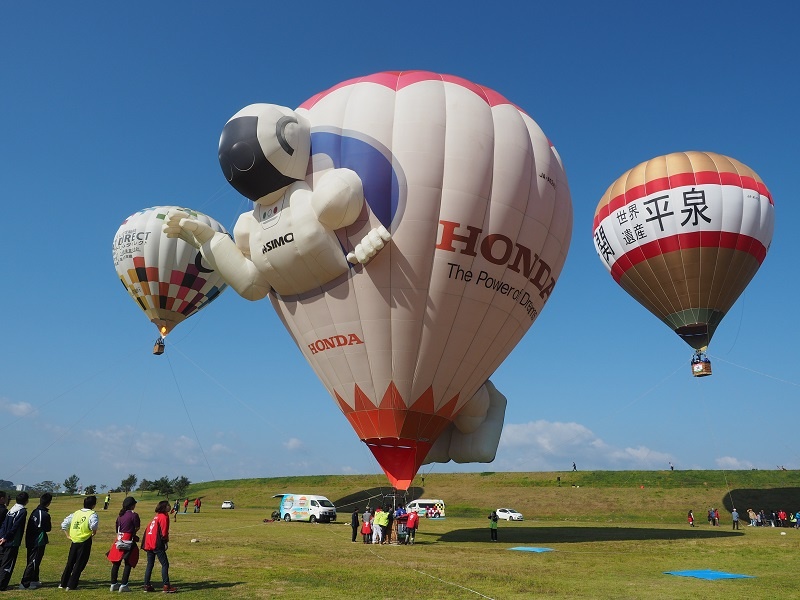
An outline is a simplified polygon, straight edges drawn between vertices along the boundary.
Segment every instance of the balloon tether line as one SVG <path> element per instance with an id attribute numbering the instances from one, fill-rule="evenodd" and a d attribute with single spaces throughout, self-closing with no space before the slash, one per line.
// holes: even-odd
<path id="1" fill-rule="evenodd" d="M 210 464 L 207 458 L 200 440 L 192 421 L 187 407 L 170 359 L 168 354 L 167 356 L 168 362 L 175 384 L 179 396 L 187 416 L 188 421 L 194 434 L 202 455 L 212 477 L 212 481 L 216 479 Z"/>
<path id="2" fill-rule="evenodd" d="M 705 415 L 705 420 L 706 428 L 718 455 L 721 454 L 721 449 L 714 434 L 714 430 L 711 426 L 712 420 L 709 414 L 708 406 L 706 401 L 706 397 L 703 393 L 699 394 Z M 726 468 L 722 467 L 721 470 L 722 472 L 726 490 L 731 503 L 731 509 L 735 509 L 735 504 L 732 495 L 732 491 L 728 481 Z"/>
<path id="3" fill-rule="evenodd" d="M 52 442 L 36 455 L 14 472 L 10 474 L 10 477 L 14 477 L 35 461 L 73 430 L 77 424 L 83 421 L 90 411 L 94 410 L 97 404 L 91 404 L 85 412 L 75 421 L 59 436 L 55 438 Z M 110 390 L 106 397 L 111 394 Z"/>

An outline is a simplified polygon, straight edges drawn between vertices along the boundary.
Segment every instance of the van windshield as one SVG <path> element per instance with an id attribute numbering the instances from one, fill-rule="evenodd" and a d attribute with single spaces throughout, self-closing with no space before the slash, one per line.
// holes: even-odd
<path id="1" fill-rule="evenodd" d="M 324 507 L 329 508 L 335 508 L 335 507 L 331 501 L 327 500 L 319 500 L 319 504 Z"/>

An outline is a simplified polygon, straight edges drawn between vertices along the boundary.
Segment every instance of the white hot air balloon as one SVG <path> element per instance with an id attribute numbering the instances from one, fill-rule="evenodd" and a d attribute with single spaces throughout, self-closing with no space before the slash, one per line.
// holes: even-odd
<path id="1" fill-rule="evenodd" d="M 552 294 L 566 258 L 572 230 L 572 208 L 566 176 L 560 158 L 535 121 L 496 92 L 457 77 L 421 71 L 381 73 L 344 82 L 311 98 L 296 110 L 270 105 L 251 105 L 227 122 L 220 140 L 220 164 L 234 187 L 257 204 L 252 212 L 242 215 L 234 230 L 235 244 L 178 212 L 168 220 L 168 235 L 194 234 L 206 258 L 241 295 L 252 300 L 268 296 L 298 346 L 361 439 L 366 443 L 395 487 L 406 489 L 425 459 L 490 462 L 494 458 L 504 416 L 505 399 L 487 380 L 528 330 Z"/>

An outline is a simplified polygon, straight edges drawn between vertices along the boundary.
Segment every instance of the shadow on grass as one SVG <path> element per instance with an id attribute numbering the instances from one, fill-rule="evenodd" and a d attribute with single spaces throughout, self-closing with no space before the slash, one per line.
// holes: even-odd
<path id="1" fill-rule="evenodd" d="M 179 581 L 181 582 L 172 581 L 171 585 L 178 588 L 178 592 L 185 591 L 193 591 L 231 588 L 241 585 L 247 585 L 248 582 L 243 581 L 231 582 L 210 581 L 188 582 Z M 89 580 L 85 581 L 81 580 L 76 591 L 85 590 L 92 590 L 97 589 L 108 590 L 110 585 L 109 581 Z M 130 586 L 131 591 L 136 592 L 143 591 L 143 585 L 141 579 L 135 582 L 131 579 Z M 159 593 L 163 586 L 159 576 L 150 582 Z M 46 585 L 43 587 L 53 587 L 57 588 L 58 583 L 51 585 Z"/>
<path id="2" fill-rule="evenodd" d="M 800 504 L 800 488 L 792 488 L 750 489 L 744 488 L 731 490 L 722 500 L 724 508 L 729 513 L 735 505 L 743 522 L 748 523 L 747 509 L 751 508 L 757 511 L 764 510 L 768 517 L 772 511 L 783 510 L 795 512 Z"/>
<path id="3" fill-rule="evenodd" d="M 393 490 L 391 487 L 376 487 L 357 492 L 341 498 L 331 500 L 336 507 L 338 513 L 348 513 L 356 509 L 362 513 L 367 506 L 373 508 L 377 506 L 394 505 L 404 504 L 414 499 L 420 498 L 424 492 L 424 489 L 419 487 L 410 487 L 406 492 Z"/>
<path id="4" fill-rule="evenodd" d="M 621 541 L 658 540 L 705 539 L 743 536 L 744 534 L 736 531 L 712 530 L 696 528 L 683 530 L 675 529 L 612 527 L 506 527 L 501 526 L 498 530 L 499 542 L 510 543 L 575 543 Z M 454 530 L 438 537 L 438 541 L 451 542 L 467 542 L 471 541 L 491 543 L 489 528 L 479 528 Z M 423 531 L 417 531 L 417 540 L 426 535 Z M 437 534 L 426 534 L 434 538 Z"/>

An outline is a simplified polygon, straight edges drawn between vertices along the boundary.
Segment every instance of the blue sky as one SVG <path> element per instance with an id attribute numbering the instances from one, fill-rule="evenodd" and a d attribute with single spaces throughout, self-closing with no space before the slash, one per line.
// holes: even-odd
<path id="1" fill-rule="evenodd" d="M 157 333 L 120 285 L 111 260 L 111 241 L 122 220 L 139 209 L 162 204 L 190 205 L 231 228 L 246 204 L 222 177 L 215 153 L 225 120 L 248 103 L 268 102 L 295 107 L 313 94 L 346 79 L 385 70 L 422 69 L 457 75 L 495 89 L 532 115 L 557 147 L 567 170 L 576 218 L 565 270 L 543 313 L 491 380 L 509 399 L 501 445 L 493 465 L 425 465 L 421 474 L 467 470 L 517 471 L 585 469 L 739 468 L 800 468 L 796 430 L 798 387 L 797 249 L 791 229 L 800 215 L 792 188 L 800 153 L 798 7 L 792 3 L 596 2 L 478 2 L 413 2 L 305 2 L 281 10 L 266 2 L 181 2 L 8 4 L 2 8 L 0 122 L 0 186 L 3 208 L 0 379 L 0 434 L 4 448 L 0 479 L 29 484 L 79 475 L 82 484 L 116 485 L 131 472 L 142 478 L 187 475 L 192 481 L 328 473 L 375 474 L 376 486 L 386 481 L 372 455 L 357 438 L 266 302 L 249 303 L 230 291 L 170 335 L 165 356 L 150 354 Z M 759 273 L 723 322 L 711 344 L 714 376 L 695 380 L 689 372 L 690 348 L 615 285 L 595 254 L 590 231 L 595 206 L 608 185 L 629 168 L 658 155 L 685 150 L 708 150 L 735 157 L 760 173 L 776 201 L 776 224 L 772 247 Z"/>

